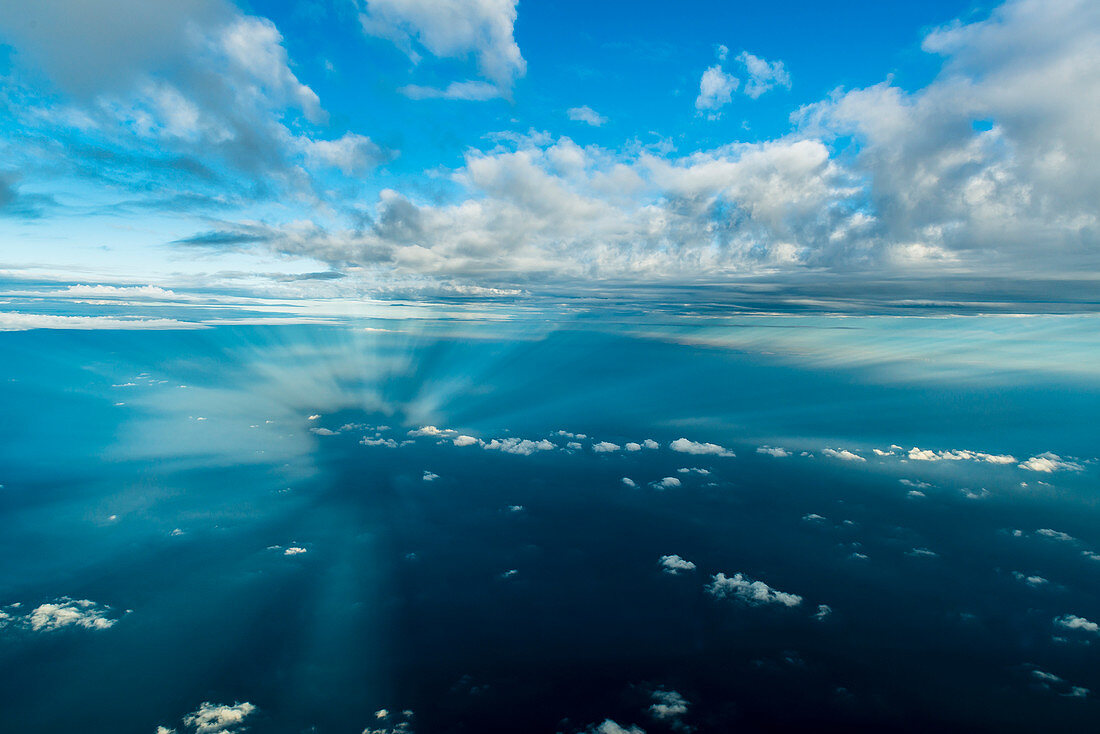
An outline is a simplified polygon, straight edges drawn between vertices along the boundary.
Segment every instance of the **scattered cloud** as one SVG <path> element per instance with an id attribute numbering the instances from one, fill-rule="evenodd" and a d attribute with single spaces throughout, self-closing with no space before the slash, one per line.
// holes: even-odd
<path id="1" fill-rule="evenodd" d="M 790 456 L 793 454 L 786 449 L 781 447 L 761 446 L 756 449 L 757 453 L 763 454 L 778 458 L 785 458 Z"/>
<path id="2" fill-rule="evenodd" d="M 682 572 L 691 571 L 696 569 L 696 564 L 690 561 L 684 559 L 678 555 L 664 555 L 659 559 L 659 563 L 665 573 L 672 575 L 677 575 Z"/>
<path id="3" fill-rule="evenodd" d="M 858 454 L 846 449 L 840 449 L 826 448 L 822 450 L 823 454 L 830 457 L 846 461 L 859 462 L 864 462 L 867 460 Z"/>
<path id="4" fill-rule="evenodd" d="M 712 577 L 712 582 L 706 588 L 707 592 L 716 597 L 722 599 L 732 597 L 745 603 L 754 606 L 777 604 L 782 606 L 793 607 L 800 605 L 802 601 L 801 596 L 776 590 L 764 582 L 752 579 L 738 572 L 730 578 L 720 572 Z"/>
<path id="5" fill-rule="evenodd" d="M 567 112 L 567 115 L 570 120 L 575 121 L 582 122 L 591 126 L 598 127 L 602 126 L 608 121 L 607 118 L 601 115 L 591 108 L 587 106 L 570 108 Z"/>
<path id="6" fill-rule="evenodd" d="M 714 455 L 724 457 L 733 457 L 736 455 L 731 451 L 717 444 L 702 442 L 697 442 L 684 438 L 679 438 L 670 443 L 669 448 L 678 452 L 699 455 Z"/>
<path id="7" fill-rule="evenodd" d="M 677 721 L 687 713 L 690 703 L 680 694 L 674 690 L 658 689 L 651 693 L 654 702 L 648 709 L 650 715 L 657 719 L 665 721 Z"/>
<path id="8" fill-rule="evenodd" d="M 651 482 L 651 486 L 659 490 L 677 488 L 681 486 L 681 480 L 675 477 L 667 477 Z"/>
<path id="9" fill-rule="evenodd" d="M 0 611 L 0 629 L 5 628 L 23 629 L 35 632 L 50 632 L 68 628 L 77 628 L 93 630 L 106 630 L 115 625 L 119 618 L 112 616 L 112 608 L 86 599 L 73 599 L 69 597 L 62 597 L 54 601 L 41 604 L 25 614 L 21 611 L 24 606 L 20 603 L 9 605 Z"/>
<path id="10" fill-rule="evenodd" d="M 1043 473 L 1051 473 L 1057 471 L 1082 471 L 1083 467 L 1078 463 L 1064 459 L 1058 455 L 1050 452 L 1047 452 L 1031 457 L 1018 465 L 1021 468 L 1031 471 Z"/>

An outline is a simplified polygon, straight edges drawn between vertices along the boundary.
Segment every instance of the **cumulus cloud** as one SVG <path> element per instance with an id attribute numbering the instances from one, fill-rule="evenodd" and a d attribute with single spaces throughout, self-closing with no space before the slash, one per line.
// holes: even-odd
<path id="1" fill-rule="evenodd" d="M 8 627 L 29 630 L 35 632 L 50 632 L 68 628 L 77 628 L 93 630 L 107 630 L 119 620 L 112 613 L 111 607 L 85 599 L 73 599 L 69 597 L 62 597 L 54 601 L 41 604 L 26 613 L 22 613 L 23 605 L 19 603 L 11 605 L 0 611 L 0 628 Z"/>
<path id="2" fill-rule="evenodd" d="M 695 570 L 696 564 L 690 561 L 684 559 L 678 555 L 664 555 L 659 559 L 659 563 L 665 573 L 672 575 L 677 575 L 682 572 Z"/>
<path id="3" fill-rule="evenodd" d="M 867 460 L 858 454 L 846 449 L 838 449 L 826 448 L 821 452 L 825 455 L 834 458 L 846 461 L 859 462 L 864 462 Z"/>
<path id="4" fill-rule="evenodd" d="M 297 546 L 293 546 L 286 548 L 283 552 L 284 555 L 289 556 L 304 554 L 308 552 L 306 548 Z"/>
<path id="5" fill-rule="evenodd" d="M 601 115 L 591 108 L 587 106 L 570 108 L 567 112 L 567 115 L 570 120 L 582 122 L 591 126 L 598 127 L 603 125 L 608 121 L 607 118 Z"/>
<path id="6" fill-rule="evenodd" d="M 914 447 L 907 452 L 907 459 L 917 461 L 978 461 L 995 464 L 1007 464 L 1016 463 L 1017 459 L 1010 455 L 996 455 L 980 452 L 965 450 L 946 450 L 942 451 L 924 450 Z"/>
<path id="7" fill-rule="evenodd" d="M 558 447 L 546 439 L 536 441 L 516 438 L 506 438 L 504 439 L 493 439 L 487 443 L 483 443 L 482 447 L 487 450 L 497 450 L 506 453 L 529 456 L 537 452 L 552 450 Z"/>
<path id="8" fill-rule="evenodd" d="M 733 452 L 717 444 L 702 442 L 697 442 L 684 438 L 680 438 L 673 441 L 669 444 L 669 448 L 678 452 L 699 455 L 713 455 L 725 457 L 732 457 L 736 455 Z"/>
<path id="9" fill-rule="evenodd" d="M 653 717 L 660 720 L 675 721 L 687 713 L 689 705 L 688 701 L 680 694 L 673 690 L 657 689 L 651 693 L 654 703 L 647 709 Z"/>
<path id="10" fill-rule="evenodd" d="M 637 483 L 632 479 L 628 477 L 621 478 L 621 482 L 624 486 L 632 488 L 637 487 Z"/>
<path id="11" fill-rule="evenodd" d="M 1055 625 L 1068 630 L 1081 631 L 1096 634 L 1100 634 L 1100 624 L 1076 615 L 1068 614 L 1053 619 Z"/>
<path id="12" fill-rule="evenodd" d="M 791 452 L 784 448 L 780 447 L 761 446 L 756 449 L 757 453 L 763 454 L 779 458 L 783 458 L 791 456 Z"/>
<path id="13" fill-rule="evenodd" d="M 1082 471 L 1083 467 L 1078 463 L 1064 459 L 1058 455 L 1050 452 L 1047 452 L 1031 457 L 1018 465 L 1021 468 L 1031 471 L 1043 473 L 1051 473 L 1057 471 Z"/>
<path id="14" fill-rule="evenodd" d="M 513 36 L 518 0 L 360 0 L 360 23 L 365 33 L 391 40 L 406 52 L 414 63 L 419 63 L 424 52 L 440 58 L 474 58 L 481 75 L 503 90 L 510 89 L 515 80 L 525 74 L 527 65 Z"/>
<path id="15" fill-rule="evenodd" d="M 744 94 L 755 99 L 771 89 L 778 87 L 790 88 L 791 84 L 790 77 L 782 61 L 767 61 L 744 50 L 736 59 L 744 65 L 747 75 L 747 81 L 744 88 Z"/>
<path id="16" fill-rule="evenodd" d="M 621 446 L 612 442 L 602 441 L 592 446 L 594 452 L 601 453 L 616 452 L 620 450 Z"/>
<path id="17" fill-rule="evenodd" d="M 740 573 L 736 573 L 731 577 L 727 577 L 724 573 L 720 572 L 713 576 L 711 584 L 706 586 L 707 592 L 716 597 L 722 599 L 732 597 L 749 605 L 756 606 L 776 604 L 788 607 L 794 607 L 800 605 L 802 601 L 802 596 L 776 590 L 764 582 L 752 579 Z"/>
<path id="18" fill-rule="evenodd" d="M 256 706 L 247 702 L 230 705 L 207 702 L 203 702 L 196 710 L 184 716 L 182 720 L 185 727 L 189 728 L 196 734 L 229 734 L 242 731 L 245 719 L 256 711 Z"/>
<path id="19" fill-rule="evenodd" d="M 659 490 L 677 488 L 681 486 L 681 480 L 675 477 L 666 477 L 652 482 L 651 486 Z"/>
<path id="20" fill-rule="evenodd" d="M 700 111 L 715 111 L 731 102 L 733 93 L 739 86 L 740 80 L 732 75 L 725 72 L 718 63 L 704 70 L 699 85 L 699 92 L 695 102 L 696 109 Z"/>

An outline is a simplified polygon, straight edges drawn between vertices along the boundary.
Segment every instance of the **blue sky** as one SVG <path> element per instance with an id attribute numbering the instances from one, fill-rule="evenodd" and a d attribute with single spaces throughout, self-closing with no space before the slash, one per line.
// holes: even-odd
<path id="1" fill-rule="evenodd" d="M 596 287 L 797 283 L 833 296 L 884 281 L 901 283 L 907 298 L 940 299 L 927 284 L 952 283 L 974 300 L 1035 302 L 1044 292 L 1020 298 L 1011 286 L 1037 277 L 1071 286 L 1046 288 L 1046 295 L 1088 290 L 1097 272 L 1099 177 L 1090 162 L 1100 150 L 1095 124 L 1100 11 L 1080 0 L 891 4 L 786 2 L 763 5 L 711 2 L 606 4 L 499 0 L 342 0 L 239 4 L 218 0 L 188 0 L 164 9 L 128 0 L 54 1 L 0 8 L 3 109 L 0 118 L 0 269 L 8 281 L 199 289 L 284 297 L 362 298 L 415 293 L 490 294 L 570 292 Z"/>

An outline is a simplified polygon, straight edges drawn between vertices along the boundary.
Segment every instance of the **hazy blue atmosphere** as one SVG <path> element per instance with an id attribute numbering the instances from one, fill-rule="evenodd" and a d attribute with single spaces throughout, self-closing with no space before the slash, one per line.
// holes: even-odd
<path id="1" fill-rule="evenodd" d="M 0 644 L 0 731 L 58 734 L 636 734 L 734 732 L 1081 732 L 1100 728 L 1100 125 L 1100 4 L 1086 0 L 877 2 L 547 2 L 540 0 L 49 0 L 0 3 Z"/>

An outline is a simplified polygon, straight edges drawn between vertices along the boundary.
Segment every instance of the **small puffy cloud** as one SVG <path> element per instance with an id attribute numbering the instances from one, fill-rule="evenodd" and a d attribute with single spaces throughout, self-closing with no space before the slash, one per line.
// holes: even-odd
<path id="1" fill-rule="evenodd" d="M 426 482 L 430 482 L 434 481 L 439 478 L 439 475 L 427 470 L 424 470 L 422 476 L 422 480 Z"/>
<path id="2" fill-rule="evenodd" d="M 78 628 L 96 630 L 109 629 L 117 622 L 117 618 L 111 618 L 111 607 L 85 599 L 78 600 L 67 597 L 62 597 L 55 601 L 39 605 L 25 615 L 12 614 L 12 611 L 23 608 L 21 604 L 9 605 L 8 611 L 0 610 L 0 627 L 18 627 L 37 632 L 50 632 L 65 628 Z"/>
<path id="3" fill-rule="evenodd" d="M 695 570 L 696 564 L 690 561 L 684 559 L 678 555 L 664 555 L 659 559 L 659 563 L 665 573 L 673 575 L 677 575 L 682 572 Z"/>
<path id="4" fill-rule="evenodd" d="M 733 93 L 739 86 L 740 80 L 724 71 L 719 63 L 704 70 L 700 80 L 699 93 L 695 101 L 695 108 L 700 111 L 715 111 L 731 102 Z"/>
<path id="5" fill-rule="evenodd" d="M 712 582 L 705 587 L 708 593 L 718 598 L 724 599 L 731 597 L 750 605 L 757 606 L 776 604 L 788 607 L 794 607 L 802 604 L 802 596 L 776 590 L 764 582 L 752 579 L 740 573 L 736 573 L 731 577 L 727 577 L 724 573 L 720 572 L 712 577 Z"/>
<path id="6" fill-rule="evenodd" d="M 656 489 L 662 490 L 666 489 L 677 488 L 681 486 L 681 480 L 675 477 L 666 477 L 651 483 L 651 485 Z"/>
<path id="7" fill-rule="evenodd" d="M 643 448 L 651 450 L 659 449 L 660 444 L 656 441 L 652 439 L 645 439 L 642 443 Z"/>
<path id="8" fill-rule="evenodd" d="M 624 486 L 628 487 L 633 488 L 638 486 L 636 482 L 632 479 L 628 477 L 621 478 L 621 482 Z"/>
<path id="9" fill-rule="evenodd" d="M 683 696 L 674 690 L 657 689 L 651 694 L 654 702 L 648 710 L 653 717 L 660 720 L 676 720 L 687 713 L 689 704 Z"/>
<path id="10" fill-rule="evenodd" d="M 480 443 L 479 439 L 468 435 L 458 435 L 453 440 L 453 444 L 456 446 L 461 447 L 473 445 Z"/>
<path id="11" fill-rule="evenodd" d="M 400 445 L 397 441 L 391 438 L 379 437 L 365 437 L 359 441 L 361 445 L 375 447 L 396 448 Z"/>
<path id="12" fill-rule="evenodd" d="M 1031 457 L 1017 466 L 1030 471 L 1045 473 L 1051 473 L 1057 471 L 1082 471 L 1083 467 L 1080 464 L 1064 459 L 1058 455 L 1050 452 L 1047 452 Z"/>
<path id="13" fill-rule="evenodd" d="M 503 579 L 509 579 L 515 577 L 519 573 L 518 569 L 510 569 L 501 573 L 500 577 Z"/>
<path id="14" fill-rule="evenodd" d="M 408 431 L 407 435 L 411 437 L 450 437 L 456 435 L 457 432 L 451 429 L 440 429 L 433 425 L 428 425 L 413 429 Z"/>
<path id="15" fill-rule="evenodd" d="M 908 451 L 907 458 L 914 461 L 977 461 L 996 464 L 1007 464 L 1014 463 L 1018 460 L 1010 455 L 996 455 L 980 452 L 965 450 L 948 450 L 942 451 L 922 450 L 917 447 L 913 447 Z"/>
<path id="16" fill-rule="evenodd" d="M 825 604 L 821 604 L 817 606 L 817 610 L 813 616 L 817 620 L 821 621 L 827 618 L 832 613 L 832 609 L 829 605 Z"/>
<path id="17" fill-rule="evenodd" d="M 921 547 L 922 548 L 914 548 L 907 552 L 906 555 L 919 558 L 934 558 L 939 557 L 939 554 L 929 549 Z"/>
<path id="18" fill-rule="evenodd" d="M 1100 634 L 1100 624 L 1076 615 L 1069 614 L 1054 618 L 1054 624 L 1068 630 L 1081 631 L 1096 634 Z"/>
<path id="19" fill-rule="evenodd" d="M 1049 583 L 1048 579 L 1037 575 L 1029 575 L 1016 571 L 1012 572 L 1012 574 L 1015 579 L 1031 587 L 1036 588 L 1044 586 Z"/>
<path id="20" fill-rule="evenodd" d="M 311 421 L 315 421 L 321 418 L 321 414 L 313 414 L 309 416 L 308 416 L 307 420 Z"/>
<path id="21" fill-rule="evenodd" d="M 861 462 L 866 462 L 865 458 L 856 453 L 846 449 L 838 449 L 826 448 L 821 452 L 825 455 L 834 458 L 846 461 Z"/>
<path id="22" fill-rule="evenodd" d="M 505 453 L 528 456 L 540 451 L 548 451 L 558 447 L 546 439 L 535 441 L 516 438 L 507 438 L 503 439 L 493 439 L 489 442 L 482 445 L 485 450 L 498 450 Z"/>
<path id="23" fill-rule="evenodd" d="M 702 442 L 697 442 L 684 438 L 679 438 L 670 443 L 669 448 L 678 452 L 699 455 L 713 455 L 725 457 L 732 457 L 736 455 L 733 452 L 717 444 Z"/>
<path id="24" fill-rule="evenodd" d="M 677 470 L 679 474 L 694 474 L 702 476 L 707 476 L 711 474 L 710 470 L 702 468 L 694 467 L 684 467 Z"/>
<path id="25" fill-rule="evenodd" d="M 791 456 L 791 452 L 781 447 L 761 446 L 756 449 L 757 453 L 763 454 L 779 458 L 785 458 Z"/>
<path id="26" fill-rule="evenodd" d="M 1079 686 L 1070 685 L 1064 679 L 1057 675 L 1037 668 L 1032 668 L 1030 672 L 1032 678 L 1038 685 L 1044 689 L 1056 692 L 1061 696 L 1077 698 L 1083 698 L 1089 696 L 1090 692 L 1089 689 Z"/>
<path id="27" fill-rule="evenodd" d="M 641 444 L 634 442 L 627 442 L 624 446 L 625 449 L 630 452 L 636 452 L 642 450 Z"/>
<path id="28" fill-rule="evenodd" d="M 307 140 L 302 143 L 307 162 L 316 167 L 326 166 L 338 169 L 346 175 L 358 175 L 386 161 L 390 156 L 368 137 L 350 132 L 334 140 Z"/>
<path id="29" fill-rule="evenodd" d="M 778 87 L 790 88 L 791 84 L 790 77 L 782 61 L 767 61 L 744 50 L 736 59 L 744 65 L 748 76 L 743 92 L 748 96 L 755 99 L 771 89 Z"/>
<path id="30" fill-rule="evenodd" d="M 605 441 L 602 441 L 593 445 L 593 451 L 599 453 L 614 452 L 619 451 L 621 447 L 617 444 Z"/>
<path id="31" fill-rule="evenodd" d="M 320 436 L 334 436 L 338 434 L 338 432 L 324 427 L 313 427 L 309 429 L 313 433 Z"/>
<path id="32" fill-rule="evenodd" d="M 601 115 L 591 108 L 587 106 L 570 108 L 567 112 L 568 118 L 573 121 L 582 122 L 591 126 L 598 127 L 603 125 L 608 121 L 607 118 Z"/>
<path id="33" fill-rule="evenodd" d="M 585 730 L 586 734 L 645 734 L 645 731 L 636 725 L 625 727 L 610 719 L 606 719 L 601 723 L 597 725 L 592 725 Z"/>
<path id="34" fill-rule="evenodd" d="M 822 523 L 826 521 L 825 517 L 819 514 L 815 513 L 808 513 L 802 516 L 802 520 L 805 522 L 816 523 Z"/>
<path id="35" fill-rule="evenodd" d="M 253 704 L 247 702 L 231 705 L 203 702 L 199 708 L 183 717 L 183 724 L 193 730 L 194 734 L 228 734 L 241 731 L 246 718 L 257 710 Z"/>

